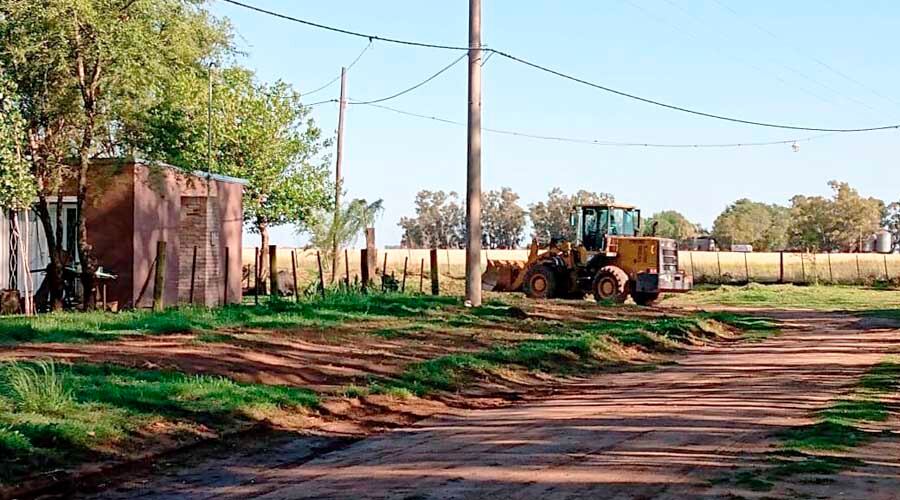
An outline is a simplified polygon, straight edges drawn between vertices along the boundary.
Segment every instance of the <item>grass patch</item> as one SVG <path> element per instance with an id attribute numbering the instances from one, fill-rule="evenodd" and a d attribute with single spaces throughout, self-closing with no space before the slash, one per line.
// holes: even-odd
<path id="1" fill-rule="evenodd" d="M 313 297 L 296 302 L 282 299 L 267 300 L 258 306 L 246 305 L 233 305 L 215 309 L 191 307 L 173 308 L 160 313 L 142 310 L 117 313 L 97 312 L 70 312 L 47 314 L 31 317 L 0 317 L 0 344 L 61 342 L 68 343 L 98 342 L 115 340 L 132 335 L 191 333 L 201 332 L 201 338 L 208 331 L 226 328 L 290 329 L 295 328 L 330 328 L 352 321 L 375 317 L 391 318 L 419 316 L 445 307 L 461 305 L 460 298 L 422 295 L 334 293 L 325 298 Z"/>
<path id="2" fill-rule="evenodd" d="M 887 405 L 882 401 L 867 399 L 848 399 L 834 402 L 831 406 L 820 413 L 820 416 L 827 421 L 834 422 L 860 422 L 864 421 L 877 422 L 888 420 L 889 412 Z"/>
<path id="3" fill-rule="evenodd" d="M 19 477 L 86 460 L 105 456 L 154 422 L 167 422 L 189 428 L 223 429 L 271 416 L 274 411 L 318 405 L 318 397 L 310 391 L 296 388 L 239 383 L 223 377 L 197 376 L 174 372 L 138 370 L 115 366 L 90 364 L 58 365 L 42 363 L 0 363 L 0 482 L 6 483 Z"/>
<path id="4" fill-rule="evenodd" d="M 814 424 L 795 427 L 778 432 L 775 436 L 783 441 L 783 446 L 788 449 L 801 450 L 841 450 L 861 445 L 865 443 L 870 439 L 868 434 L 849 424 L 829 420 L 825 420 Z"/>
<path id="5" fill-rule="evenodd" d="M 745 286 L 733 286 L 727 285 L 699 288 L 689 293 L 666 296 L 665 303 L 682 306 L 699 306 L 712 305 L 744 307 L 791 308 L 825 310 L 876 311 L 896 311 L 889 314 L 900 318 L 900 290 L 894 290 L 855 286 L 810 286 L 749 284 Z"/>
<path id="6" fill-rule="evenodd" d="M 900 362 L 890 361 L 886 361 L 876 365 L 863 376 L 860 381 L 859 386 L 864 390 L 880 393 L 888 393 L 900 389 Z"/>

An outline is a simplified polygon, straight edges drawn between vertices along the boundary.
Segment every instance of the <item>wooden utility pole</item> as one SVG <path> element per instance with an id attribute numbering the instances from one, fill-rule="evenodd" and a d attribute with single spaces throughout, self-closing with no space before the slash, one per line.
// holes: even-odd
<path id="1" fill-rule="evenodd" d="M 468 109 L 467 178 L 467 236 L 466 259 L 466 303 L 474 307 L 480 306 L 482 301 L 481 278 L 481 240 L 482 236 L 481 217 L 481 65 L 482 58 L 481 41 L 481 0 L 469 0 L 469 54 Z"/>
<path id="2" fill-rule="evenodd" d="M 340 214 L 341 208 L 340 201 L 342 186 L 342 178 L 341 174 L 343 151 L 344 121 L 347 100 L 346 99 L 346 79 L 347 73 L 346 68 L 341 67 L 341 79 L 338 123 L 335 170 L 335 198 L 333 227 L 334 238 L 332 248 L 332 256 L 333 254 L 331 281 L 335 282 L 338 270 L 339 258 L 339 244 L 337 227 L 340 221 Z"/>
<path id="3" fill-rule="evenodd" d="M 164 310 L 165 306 L 165 291 L 166 261 L 166 241 L 161 240 L 157 242 L 157 254 L 155 272 L 153 300 L 153 311 L 160 312 Z"/>

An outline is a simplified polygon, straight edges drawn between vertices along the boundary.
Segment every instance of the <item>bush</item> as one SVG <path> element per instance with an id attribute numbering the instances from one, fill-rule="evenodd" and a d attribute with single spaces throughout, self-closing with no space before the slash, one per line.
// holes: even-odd
<path id="1" fill-rule="evenodd" d="M 74 401 L 71 391 L 66 387 L 65 378 L 57 369 L 54 361 L 39 361 L 32 364 L 11 363 L 6 371 L 4 385 L 7 392 L 18 410 L 24 412 L 55 415 L 60 415 L 73 407 Z"/>

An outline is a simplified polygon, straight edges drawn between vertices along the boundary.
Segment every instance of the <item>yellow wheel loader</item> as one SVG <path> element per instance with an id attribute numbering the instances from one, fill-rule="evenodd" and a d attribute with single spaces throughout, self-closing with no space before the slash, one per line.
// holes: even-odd
<path id="1" fill-rule="evenodd" d="M 482 279 L 485 290 L 502 291 L 521 291 L 531 298 L 582 298 L 591 293 L 597 301 L 611 301 L 622 303 L 630 296 L 638 305 L 652 305 L 663 292 L 686 292 L 692 288 L 692 278 L 679 269 L 677 245 L 674 240 L 652 236 L 639 236 L 641 228 L 641 214 L 635 207 L 621 204 L 604 204 L 574 207 L 570 220 L 576 236 L 574 242 L 551 240 L 548 248 L 540 249 L 536 241 L 532 242 L 528 260 L 524 262 L 490 260 Z"/>

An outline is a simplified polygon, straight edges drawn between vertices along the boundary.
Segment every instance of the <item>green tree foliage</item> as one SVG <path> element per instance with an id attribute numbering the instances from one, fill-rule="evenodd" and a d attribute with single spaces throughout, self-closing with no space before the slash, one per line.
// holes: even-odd
<path id="1" fill-rule="evenodd" d="M 900 248 L 900 201 L 889 204 L 886 208 L 883 224 L 892 234 L 893 238 L 893 248 Z"/>
<path id="2" fill-rule="evenodd" d="M 615 201 L 614 195 L 607 193 L 598 193 L 581 190 L 573 195 L 567 195 L 559 188 L 554 188 L 548 194 L 548 199 L 529 206 L 529 214 L 535 234 L 539 241 L 546 243 L 552 238 L 562 238 L 570 241 L 574 240 L 575 235 L 570 223 L 570 214 L 573 207 L 577 205 L 585 205 L 596 204 Z"/>
<path id="3" fill-rule="evenodd" d="M 383 200 L 378 200 L 370 204 L 365 199 L 355 199 L 343 205 L 336 218 L 333 211 L 323 210 L 316 211 L 307 226 L 311 237 L 310 244 L 320 251 L 323 258 L 323 266 L 327 263 L 331 263 L 335 257 L 333 250 L 333 242 L 338 241 L 338 248 L 345 248 L 354 244 L 360 233 L 373 224 L 376 217 L 383 212 Z M 334 282 L 336 273 L 332 273 L 332 282 Z"/>
<path id="4" fill-rule="evenodd" d="M 482 208 L 483 243 L 486 248 L 501 249 L 516 248 L 522 240 L 526 219 L 526 211 L 518 204 L 519 196 L 507 187 L 503 187 L 499 191 L 495 190 L 490 191 L 483 195 Z"/>
<path id="5" fill-rule="evenodd" d="M 685 240 L 696 236 L 700 234 L 700 230 L 697 224 L 692 223 L 682 214 L 674 210 L 668 210 L 653 214 L 650 218 L 643 222 L 644 233 L 648 234 L 656 223 L 656 235 L 660 237 L 669 238 L 679 241 Z"/>
<path id="6" fill-rule="evenodd" d="M 748 199 L 740 199 L 729 206 L 714 222 L 712 235 L 722 248 L 727 248 L 733 244 L 751 244 L 756 251 L 771 251 L 783 249 L 787 245 L 788 228 L 791 224 L 790 210 L 785 207 L 755 202 Z"/>
<path id="7" fill-rule="evenodd" d="M 7 210 L 16 210 L 24 208 L 30 205 L 35 193 L 34 180 L 29 171 L 29 166 L 24 156 L 24 140 L 25 134 L 24 123 L 19 112 L 12 83 L 7 79 L 2 66 L 0 66 L 0 209 Z"/>
<path id="8" fill-rule="evenodd" d="M 83 208 L 88 193 L 87 172 L 92 157 L 120 155 L 127 148 L 124 139 L 132 115 L 165 98 L 166 82 L 190 73 L 201 64 L 201 60 L 215 55 L 230 43 L 227 27 L 209 17 L 200 0 L 44 0 L 38 5 L 28 0 L 7 0 L 0 3 L 0 13 L 6 22 L 0 24 L 0 60 L 13 77 L 22 98 L 20 110 L 25 120 L 28 152 L 39 187 L 38 215 L 42 220 L 51 257 L 48 276 L 57 288 L 62 285 L 53 276 L 60 270 L 58 230 L 53 236 L 45 199 L 61 184 L 67 170 L 63 160 L 73 155 L 77 160 L 74 168 L 79 208 Z M 84 221 L 78 220 L 78 249 L 83 268 L 82 278 L 86 308 L 93 307 L 96 261 Z"/>
<path id="9" fill-rule="evenodd" d="M 792 199 L 792 208 L 791 245 L 798 248 L 817 251 L 858 251 L 864 242 L 882 227 L 886 207 L 883 201 L 872 197 L 864 198 L 846 182 L 832 181 L 828 183 L 833 192 L 833 198 L 796 196 Z"/>
<path id="10" fill-rule="evenodd" d="M 452 192 L 422 190 L 417 193 L 415 203 L 415 218 L 402 217 L 398 225 L 404 230 L 402 244 L 407 248 L 463 248 L 465 244 L 465 209 L 459 202 L 458 193 Z"/>

